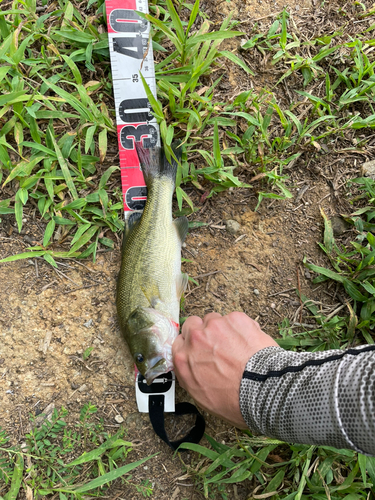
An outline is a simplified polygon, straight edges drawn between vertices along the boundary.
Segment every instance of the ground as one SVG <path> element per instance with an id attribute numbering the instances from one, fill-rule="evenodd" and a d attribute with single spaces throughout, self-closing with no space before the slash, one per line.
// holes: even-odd
<path id="1" fill-rule="evenodd" d="M 99 253 L 96 262 L 64 260 L 57 271 L 40 258 L 0 265 L 0 281 L 3 285 L 0 297 L 0 392 L 2 399 L 0 410 L 0 425 L 12 435 L 15 441 L 21 440 L 28 428 L 29 414 L 38 415 L 51 405 L 68 408 L 72 416 L 76 415 L 84 403 L 93 402 L 105 420 L 105 427 L 113 432 L 124 424 L 127 430 L 127 438 L 135 444 L 134 460 L 158 451 L 162 452 L 134 473 L 133 479 L 153 478 L 155 500 L 198 499 L 202 496 L 185 473 L 180 461 L 155 435 L 147 416 L 136 412 L 133 365 L 117 325 L 115 305 L 115 290 L 120 261 L 120 243 L 118 239 L 114 251 Z M 306 311 L 302 311 L 296 290 L 300 290 L 326 311 L 331 311 L 342 304 L 335 286 L 330 289 L 312 284 L 311 275 L 301 263 L 304 257 L 318 265 L 327 264 L 316 242 L 321 241 L 323 227 L 321 209 L 330 217 L 351 211 L 343 195 L 337 196 L 338 188 L 347 179 L 359 174 L 360 158 L 340 155 L 322 163 L 307 164 L 302 162 L 286 173 L 290 176 L 288 185 L 295 198 L 285 201 L 265 200 L 256 212 L 257 199 L 256 180 L 253 188 L 228 191 L 201 202 L 199 192 L 188 190 L 195 204 L 203 208 L 191 218 L 208 224 L 190 231 L 183 250 L 183 257 L 191 261 L 183 264 L 183 268 L 199 285 L 190 282 L 185 300 L 183 315 L 203 315 L 214 310 L 222 314 L 241 310 L 257 320 L 265 332 L 278 337 L 278 325 L 287 317 L 292 324 L 313 322 Z M 19 235 L 12 216 L 4 217 L 0 232 L 0 258 L 23 251 L 32 241 L 41 242 L 44 231 L 33 211 L 25 212 L 24 230 Z M 284 6 L 281 2 L 252 0 L 245 3 L 221 2 L 221 7 L 210 2 L 201 2 L 208 12 L 221 8 L 226 14 L 233 9 L 235 18 L 251 24 L 260 19 L 265 23 Z M 230 442 L 235 436 L 235 429 L 204 412 L 207 424 L 207 433 L 224 442 Z M 231 498 L 246 499 L 256 486 L 250 484 L 230 487 Z M 287 4 L 295 19 L 312 6 L 308 0 L 292 1 Z M 243 74 L 241 82 L 237 82 L 242 90 L 250 85 L 258 87 L 260 82 Z M 190 401 L 189 396 L 178 387 L 177 401 Z M 239 222 L 234 235 L 229 232 L 228 220 Z M 111 498 L 129 498 L 128 493 L 117 490 Z M 91 355 L 84 361 L 83 354 L 88 347 L 93 347 Z M 249 182 L 255 173 L 249 171 L 243 174 Z M 119 414 L 125 422 L 119 425 L 115 418 Z M 192 457 L 185 453 L 182 457 L 188 464 Z M 143 498 L 134 491 L 131 498 Z M 350 238 L 350 232 L 343 233 L 342 238 Z M 172 422 L 181 431 L 179 422 Z"/>

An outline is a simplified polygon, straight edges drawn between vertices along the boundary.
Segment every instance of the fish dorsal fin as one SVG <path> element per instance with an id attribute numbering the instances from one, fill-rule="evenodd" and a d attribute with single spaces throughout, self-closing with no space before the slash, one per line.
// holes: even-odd
<path id="1" fill-rule="evenodd" d="M 173 222 L 174 225 L 179 236 L 182 245 L 186 237 L 188 231 L 189 225 L 188 220 L 187 218 L 183 216 L 184 217 L 180 217 Z"/>
<path id="2" fill-rule="evenodd" d="M 182 274 L 178 277 L 176 285 L 177 289 L 177 294 L 178 298 L 182 298 L 181 297 L 185 291 L 188 283 L 188 275 L 185 273 L 180 273 Z"/>
<path id="3" fill-rule="evenodd" d="M 138 223 L 142 216 L 142 212 L 138 212 L 134 211 L 126 221 L 125 223 L 125 227 L 123 237 L 123 246 L 133 230 Z"/>

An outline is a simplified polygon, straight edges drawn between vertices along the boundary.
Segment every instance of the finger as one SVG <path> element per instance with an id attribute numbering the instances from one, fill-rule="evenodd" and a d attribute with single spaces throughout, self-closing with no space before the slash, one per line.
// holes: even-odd
<path id="1" fill-rule="evenodd" d="M 202 328 L 203 324 L 203 322 L 201 318 L 197 316 L 189 316 L 182 326 L 181 335 L 186 340 L 186 336 L 191 329 L 198 328 Z"/>
<path id="2" fill-rule="evenodd" d="M 203 321 L 203 326 L 207 326 L 207 325 L 209 321 L 215 319 L 223 317 L 221 315 L 221 314 L 214 312 L 213 312 L 204 316 Z"/>

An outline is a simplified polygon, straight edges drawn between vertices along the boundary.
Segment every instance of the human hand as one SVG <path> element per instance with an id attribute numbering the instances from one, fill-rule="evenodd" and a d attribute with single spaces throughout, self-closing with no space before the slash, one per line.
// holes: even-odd
<path id="1" fill-rule="evenodd" d="M 225 316 L 215 313 L 208 314 L 202 319 L 196 316 L 189 317 L 182 326 L 182 333 L 177 337 L 172 346 L 174 369 L 180 384 L 194 399 L 199 405 L 209 412 L 229 422 L 239 428 L 247 428 L 240 411 L 239 400 L 239 392 L 242 376 L 247 362 L 252 355 L 263 348 L 278 345 L 275 341 L 261 330 L 259 324 L 242 312 L 234 312 Z"/>

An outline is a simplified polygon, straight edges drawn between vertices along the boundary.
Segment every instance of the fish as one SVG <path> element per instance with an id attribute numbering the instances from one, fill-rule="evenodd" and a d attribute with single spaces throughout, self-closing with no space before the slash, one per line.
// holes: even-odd
<path id="1" fill-rule="evenodd" d="M 139 143 L 135 144 L 147 188 L 147 199 L 143 213 L 136 212 L 131 215 L 125 227 L 120 271 L 117 284 L 116 305 L 120 328 L 138 370 L 145 378 L 149 386 L 156 377 L 173 370 L 172 351 L 172 344 L 179 332 L 180 299 L 187 286 L 188 276 L 181 272 L 181 248 L 188 231 L 188 221 L 186 217 L 181 217 L 174 220 L 172 214 L 172 201 L 175 188 L 177 162 L 172 158 L 169 164 L 161 147 L 145 148 Z M 179 161 L 180 153 L 175 144 L 173 148 L 175 156 Z"/>

